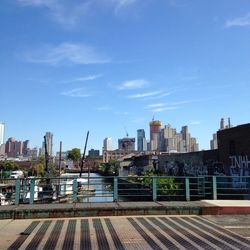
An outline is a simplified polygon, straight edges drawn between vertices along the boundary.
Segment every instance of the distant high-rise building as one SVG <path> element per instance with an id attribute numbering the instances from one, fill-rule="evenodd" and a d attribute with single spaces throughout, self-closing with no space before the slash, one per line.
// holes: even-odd
<path id="1" fill-rule="evenodd" d="M 88 151 L 88 156 L 91 158 L 99 157 L 100 155 L 100 151 L 98 150 L 92 149 Z"/>
<path id="2" fill-rule="evenodd" d="M 162 122 L 158 120 L 152 120 L 149 125 L 150 125 L 150 140 L 153 140 L 153 134 L 158 134 L 160 131 L 162 126 Z"/>
<path id="3" fill-rule="evenodd" d="M 131 138 L 125 137 L 127 138 L 118 139 L 118 149 L 121 150 L 130 151 L 134 151 L 135 149 L 135 138 Z"/>
<path id="4" fill-rule="evenodd" d="M 22 141 L 15 141 L 17 140 L 13 137 L 12 137 L 8 139 L 5 145 L 5 153 L 6 153 L 8 157 L 10 157 L 14 158 L 22 156 L 22 148 L 23 144 Z"/>
<path id="5" fill-rule="evenodd" d="M 227 129 L 232 127 L 231 122 L 229 117 L 228 119 L 228 125 L 225 124 L 225 122 L 224 118 L 221 118 L 220 122 L 220 126 L 219 130 L 222 130 Z M 214 133 L 213 136 L 212 140 L 210 140 L 210 149 L 217 149 L 218 147 L 217 133 Z"/>
<path id="6" fill-rule="evenodd" d="M 28 153 L 28 157 L 32 160 L 36 161 L 38 158 L 38 148 L 36 147 L 32 149 L 29 149 Z"/>
<path id="7" fill-rule="evenodd" d="M 215 133 L 213 134 L 213 138 L 214 139 L 210 140 L 210 149 L 213 150 L 218 148 L 217 135 L 217 133 Z"/>
<path id="8" fill-rule="evenodd" d="M 188 126 L 183 126 L 181 131 L 183 143 L 184 143 L 184 152 L 191 152 L 190 143 L 190 135 L 188 131 Z"/>
<path id="9" fill-rule="evenodd" d="M 0 155 L 1 157 L 5 156 L 5 144 L 4 143 L 0 145 Z"/>
<path id="10" fill-rule="evenodd" d="M 53 134 L 50 132 L 46 132 L 45 137 L 46 137 L 47 147 L 48 154 L 50 157 L 53 156 Z M 45 153 L 45 146 L 44 141 L 42 145 L 42 150 L 41 154 L 44 155 Z"/>
<path id="11" fill-rule="evenodd" d="M 112 149 L 112 140 L 109 136 L 108 138 L 105 138 L 103 144 L 103 150 L 107 151 L 111 151 Z"/>
<path id="12" fill-rule="evenodd" d="M 154 120 L 154 119 L 150 122 L 149 127 L 150 125 L 150 150 L 155 151 L 160 150 L 160 144 L 161 146 L 160 139 L 160 133 L 162 125 L 162 122 L 158 120 Z"/>
<path id="13" fill-rule="evenodd" d="M 140 151 L 147 151 L 147 143 L 145 135 L 145 133 L 144 129 L 138 129 L 137 132 L 137 150 Z"/>
<path id="14" fill-rule="evenodd" d="M 0 123 L 0 144 L 1 146 L 4 142 L 4 134 L 5 124 L 1 122 Z"/>
<path id="15" fill-rule="evenodd" d="M 27 157 L 28 156 L 29 148 L 29 140 L 27 140 L 23 142 L 22 153 L 24 157 Z"/>
<path id="16" fill-rule="evenodd" d="M 221 130 L 225 129 L 225 125 L 224 118 L 221 118 L 220 125 L 220 130 Z"/>

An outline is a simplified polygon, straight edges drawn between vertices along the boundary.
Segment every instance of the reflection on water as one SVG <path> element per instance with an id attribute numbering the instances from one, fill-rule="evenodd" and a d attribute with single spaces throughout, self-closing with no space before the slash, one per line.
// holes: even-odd
<path id="1" fill-rule="evenodd" d="M 96 173 L 90 173 L 90 178 L 89 187 L 95 190 L 94 192 L 88 192 L 83 191 L 81 196 L 80 194 L 78 197 L 78 202 L 112 202 L 113 200 L 113 178 L 107 178 L 100 175 Z M 88 179 L 88 173 L 83 173 L 81 178 Z M 88 183 L 83 184 L 83 188 L 88 188 Z"/>

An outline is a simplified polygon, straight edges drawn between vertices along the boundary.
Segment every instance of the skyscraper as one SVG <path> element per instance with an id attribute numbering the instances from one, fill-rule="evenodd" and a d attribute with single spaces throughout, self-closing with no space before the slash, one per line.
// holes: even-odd
<path id="1" fill-rule="evenodd" d="M 22 156 L 22 149 L 23 145 L 22 141 L 15 141 L 17 140 L 13 137 L 11 137 L 11 139 L 10 137 L 6 143 L 5 147 L 5 151 L 8 157 L 16 158 L 17 157 Z"/>
<path id="2" fill-rule="evenodd" d="M 153 140 L 153 134 L 158 134 L 160 131 L 162 126 L 162 122 L 158 120 L 152 120 L 149 125 L 150 125 L 150 140 Z"/>
<path id="3" fill-rule="evenodd" d="M 147 151 L 147 143 L 145 135 L 145 130 L 143 129 L 138 129 L 137 132 L 137 150 L 140 151 Z"/>
<path id="4" fill-rule="evenodd" d="M 22 153 L 24 157 L 27 157 L 28 156 L 29 148 L 29 140 L 24 140 L 26 141 L 23 141 Z"/>
<path id="5" fill-rule="evenodd" d="M 108 138 L 105 138 L 103 142 L 103 150 L 107 151 L 111 151 L 112 149 L 112 140 L 109 136 Z"/>
<path id="6" fill-rule="evenodd" d="M 53 155 L 53 134 L 50 132 L 46 132 L 45 137 L 46 137 L 47 147 L 48 155 L 51 156 Z M 45 152 L 45 145 L 43 141 L 42 148 L 42 153 L 44 156 Z"/>
<path id="7" fill-rule="evenodd" d="M 162 125 L 162 122 L 158 120 L 154 120 L 154 119 L 150 122 L 149 127 L 150 125 L 150 150 L 155 151 L 155 150 L 159 150 L 160 146 L 160 133 Z"/>
<path id="8" fill-rule="evenodd" d="M 1 146 L 4 142 L 4 132 L 5 124 L 0 122 L 0 144 Z"/>

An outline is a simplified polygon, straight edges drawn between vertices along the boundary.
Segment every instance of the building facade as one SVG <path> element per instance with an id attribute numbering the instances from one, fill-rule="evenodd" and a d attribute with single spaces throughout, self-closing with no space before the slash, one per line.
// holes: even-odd
<path id="1" fill-rule="evenodd" d="M 143 129 L 138 129 L 137 132 L 137 149 L 139 152 L 146 151 L 147 151 L 147 141 L 145 135 L 145 130 Z"/>
<path id="2" fill-rule="evenodd" d="M 95 158 L 100 156 L 100 151 L 98 150 L 92 149 L 88 151 L 88 156 L 91 158 Z"/>
<path id="3" fill-rule="evenodd" d="M 28 151 L 28 156 L 32 161 L 36 161 L 38 158 L 38 148 L 36 147 L 31 149 Z"/>
<path id="4" fill-rule="evenodd" d="M 135 151 L 135 138 L 131 138 L 125 137 L 127 138 L 118 139 L 118 148 L 119 150 L 130 151 Z"/>
<path id="5" fill-rule="evenodd" d="M 5 152 L 8 158 L 9 157 L 13 158 L 17 158 L 21 156 L 22 156 L 22 151 L 23 145 L 22 141 L 18 141 L 13 137 L 12 137 L 8 139 L 5 145 Z"/>
<path id="6" fill-rule="evenodd" d="M 51 158 L 53 155 L 53 134 L 50 132 L 46 132 L 45 137 L 46 137 L 47 147 L 48 154 Z M 42 146 L 41 155 L 44 155 L 45 153 L 45 143 L 43 142 Z"/>
<path id="7" fill-rule="evenodd" d="M 110 137 L 108 137 L 104 139 L 103 144 L 103 150 L 106 151 L 111 151 L 112 149 L 112 138 Z"/>
<path id="8" fill-rule="evenodd" d="M 123 150 L 122 150 L 116 149 L 118 150 L 109 151 L 105 151 L 104 149 L 103 154 L 103 163 L 107 163 L 111 160 L 117 160 L 127 155 L 128 153 L 127 151 Z M 130 151 L 130 153 L 135 153 L 135 151 Z"/>
<path id="9" fill-rule="evenodd" d="M 0 123 L 0 144 L 1 146 L 4 142 L 4 134 L 5 124 L 1 122 Z"/>

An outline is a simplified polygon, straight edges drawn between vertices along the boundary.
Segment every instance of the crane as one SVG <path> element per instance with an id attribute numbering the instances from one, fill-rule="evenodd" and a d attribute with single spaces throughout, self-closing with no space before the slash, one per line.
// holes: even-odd
<path id="1" fill-rule="evenodd" d="M 126 126 L 124 126 L 125 134 L 126 132 L 126 134 L 127 139 L 129 136 Z"/>
<path id="2" fill-rule="evenodd" d="M 86 151 L 88 140 L 89 135 L 89 131 L 87 131 L 87 134 L 85 142 L 84 150 L 81 161 L 81 165 L 80 178 L 82 177 L 83 168 L 85 157 Z"/>

